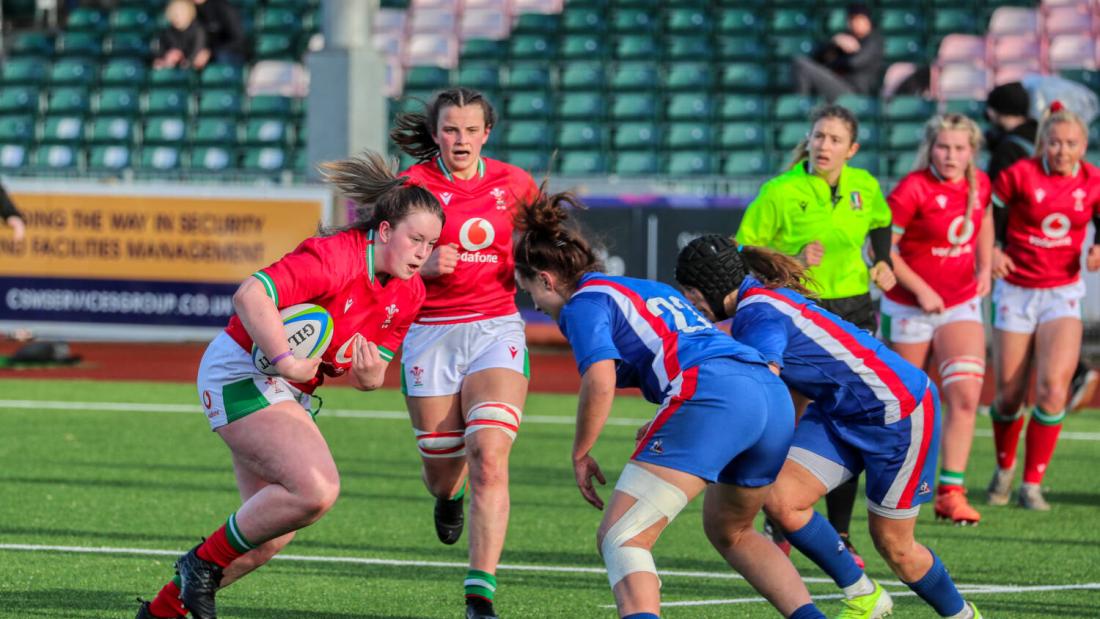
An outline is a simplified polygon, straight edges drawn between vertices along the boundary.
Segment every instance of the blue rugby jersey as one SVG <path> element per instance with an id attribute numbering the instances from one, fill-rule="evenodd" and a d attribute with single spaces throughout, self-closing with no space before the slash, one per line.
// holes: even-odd
<path id="1" fill-rule="evenodd" d="M 732 339 L 699 314 L 689 301 L 673 288 L 658 282 L 589 272 L 582 277 L 575 292 L 565 304 L 559 316 L 559 326 L 571 345 L 581 376 L 596 361 L 616 359 L 617 387 L 640 387 L 645 398 L 651 402 L 660 403 L 668 396 L 679 392 L 683 372 L 711 358 L 728 357 L 747 363 L 766 364 L 764 357 L 757 351 Z"/>
<path id="2" fill-rule="evenodd" d="M 778 364 L 782 370 L 780 376 L 787 385 L 813 400 L 824 413 L 834 418 L 890 424 L 908 417 L 919 404 L 929 384 L 929 378 L 924 372 L 903 359 L 867 332 L 823 309 L 798 293 L 786 288 L 768 289 L 758 280 L 750 276 L 745 279 L 738 292 L 738 302 L 731 333 L 738 341 L 756 348 L 770 362 Z"/>

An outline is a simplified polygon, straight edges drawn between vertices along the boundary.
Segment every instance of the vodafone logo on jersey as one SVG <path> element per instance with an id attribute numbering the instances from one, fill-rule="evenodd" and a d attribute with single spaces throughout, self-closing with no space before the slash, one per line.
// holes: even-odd
<path id="1" fill-rule="evenodd" d="M 973 236 L 975 229 L 972 220 L 968 219 L 963 215 L 959 215 L 953 220 L 949 226 L 947 235 L 948 241 L 954 245 L 960 245 L 969 242 Z"/>
<path id="2" fill-rule="evenodd" d="M 1071 223 L 1069 217 L 1061 213 L 1051 213 L 1042 220 L 1040 226 L 1044 236 L 1040 237 L 1031 234 L 1028 239 L 1029 243 L 1036 246 L 1045 248 L 1064 247 L 1072 244 L 1072 238 L 1068 237 L 1071 230 Z"/>
<path id="3" fill-rule="evenodd" d="M 486 219 L 475 217 L 464 222 L 459 231 L 459 243 L 465 251 L 459 255 L 459 259 L 465 262 L 485 262 L 496 263 L 499 257 L 495 254 L 489 255 L 477 253 L 491 246 L 495 239 L 495 230 L 490 222 Z"/>

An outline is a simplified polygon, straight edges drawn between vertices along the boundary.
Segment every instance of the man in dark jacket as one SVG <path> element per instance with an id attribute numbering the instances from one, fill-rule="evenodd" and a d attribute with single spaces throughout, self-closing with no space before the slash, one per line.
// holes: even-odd
<path id="1" fill-rule="evenodd" d="M 987 170 L 991 181 L 996 179 L 1000 172 L 1020 159 L 1033 156 L 1037 127 L 1037 122 L 1029 116 L 1030 98 L 1026 89 L 1018 82 L 1011 82 L 994 88 L 987 96 L 985 113 L 992 125 L 986 136 L 986 140 L 991 156 Z"/>
<path id="2" fill-rule="evenodd" d="M 798 56 L 794 62 L 794 77 L 798 93 L 807 96 L 819 95 L 831 102 L 843 94 L 876 95 L 881 85 L 881 76 L 884 53 L 884 42 L 882 36 L 874 30 L 869 7 L 863 3 L 852 3 L 847 8 L 847 31 L 835 35 L 816 52 L 814 57 Z"/>
<path id="3" fill-rule="evenodd" d="M 246 45 L 242 24 L 237 10 L 225 0 L 194 0 L 196 7 L 199 21 L 207 35 L 207 43 L 213 54 L 215 62 L 241 66 L 245 60 Z"/>

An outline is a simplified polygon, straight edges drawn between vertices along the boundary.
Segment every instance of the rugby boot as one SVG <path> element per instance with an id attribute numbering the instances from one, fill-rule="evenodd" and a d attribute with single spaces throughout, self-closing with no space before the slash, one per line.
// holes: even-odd
<path id="1" fill-rule="evenodd" d="M 197 554 L 198 545 L 178 559 L 175 565 L 177 572 L 181 579 L 180 598 L 184 606 L 192 615 L 194 619 L 217 619 L 215 595 L 223 575 L 223 569 L 215 563 L 203 560 Z"/>
<path id="2" fill-rule="evenodd" d="M 453 545 L 460 539 L 464 525 L 464 514 L 463 509 L 464 499 L 460 498 L 453 500 L 442 498 L 437 498 L 434 510 L 434 520 L 436 532 L 439 539 L 443 544 Z"/>
<path id="3" fill-rule="evenodd" d="M 967 499 L 965 489 L 956 486 L 945 488 L 941 487 L 934 503 L 934 510 L 937 519 L 949 520 L 958 525 L 978 524 L 981 518 L 980 513 L 970 505 Z"/>
<path id="4" fill-rule="evenodd" d="M 492 603 L 486 600 L 478 598 L 467 598 L 466 603 L 466 619 L 498 619 L 498 615 L 494 611 Z"/>
<path id="5" fill-rule="evenodd" d="M 856 550 L 850 539 L 848 534 L 839 534 L 840 537 L 845 547 L 851 555 L 855 563 L 861 570 L 865 568 L 865 562 Z"/>
<path id="6" fill-rule="evenodd" d="M 872 580 L 875 588 L 872 593 L 843 600 L 844 607 L 835 619 L 879 619 L 892 614 L 893 604 L 890 594 L 876 581 Z"/>
<path id="7" fill-rule="evenodd" d="M 1011 497 L 1012 486 L 1014 478 L 1015 467 L 1006 469 L 996 468 L 987 489 L 988 505 L 1003 506 L 1008 504 Z"/>
<path id="8" fill-rule="evenodd" d="M 1042 511 L 1051 511 L 1051 506 L 1043 497 L 1040 486 L 1037 484 L 1023 483 L 1018 494 L 1018 502 L 1019 506 L 1029 510 Z"/>
<path id="9" fill-rule="evenodd" d="M 137 599 L 141 604 L 135 617 L 135 619 L 168 619 L 170 618 L 159 618 L 151 612 L 150 608 L 151 602 L 142 600 L 139 596 Z M 184 619 L 184 617 L 178 615 L 171 618 L 172 619 Z"/>
<path id="10" fill-rule="evenodd" d="M 983 619 L 983 616 L 976 606 L 976 605 L 971 602 L 966 602 L 966 606 L 970 608 L 972 615 L 972 619 Z"/>
<path id="11" fill-rule="evenodd" d="M 1073 376 L 1070 387 L 1070 399 L 1066 409 L 1070 414 L 1079 412 L 1090 404 L 1100 382 L 1100 372 L 1079 363 L 1078 367 Z"/>

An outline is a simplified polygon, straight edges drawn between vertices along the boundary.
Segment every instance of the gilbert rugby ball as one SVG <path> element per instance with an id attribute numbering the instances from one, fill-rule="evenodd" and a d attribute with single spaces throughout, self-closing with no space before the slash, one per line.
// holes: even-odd
<path id="1" fill-rule="evenodd" d="M 298 358 L 314 358 L 323 354 L 327 349 L 331 341 L 333 332 L 333 322 L 331 316 L 323 307 L 314 304 L 304 303 L 285 308 L 280 311 L 288 344 L 294 356 Z M 277 370 L 270 363 L 266 355 L 254 344 L 252 350 L 252 359 L 256 368 L 264 374 L 272 376 L 278 375 Z"/>

